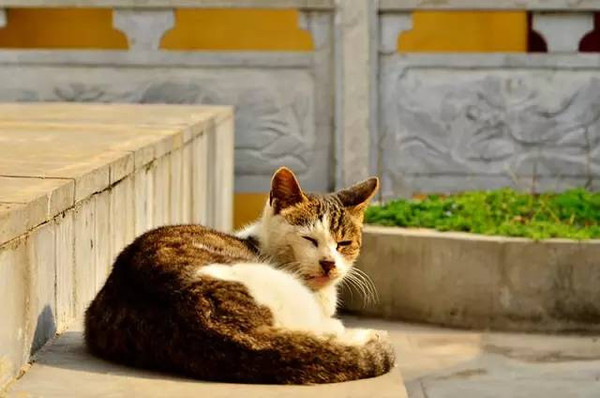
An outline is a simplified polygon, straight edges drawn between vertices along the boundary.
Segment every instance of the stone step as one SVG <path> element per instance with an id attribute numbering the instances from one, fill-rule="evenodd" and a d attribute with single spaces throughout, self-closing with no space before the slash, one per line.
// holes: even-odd
<path id="1" fill-rule="evenodd" d="M 70 322 L 80 316 L 104 281 L 116 255 L 138 235 L 151 228 L 166 224 L 199 223 L 225 230 L 231 229 L 232 220 L 233 148 L 233 111 L 227 107 L 159 105 L 75 104 L 45 103 L 41 104 L 0 104 L 0 389 L 14 377 L 33 354 L 56 332 L 62 332 Z"/>
<path id="2" fill-rule="evenodd" d="M 35 397 L 55 398 L 72 397 L 90 398 L 95 397 L 127 398 L 132 397 L 195 397 L 223 398 L 228 397 L 263 398 L 288 397 L 307 398 L 324 397 L 389 398 L 402 398 L 406 396 L 403 380 L 398 368 L 381 377 L 344 383 L 311 386 L 251 385 L 203 382 L 155 372 L 131 368 L 104 361 L 90 355 L 84 347 L 81 322 L 79 322 L 41 350 L 34 363 L 22 378 L 9 387 L 7 396 L 16 398 Z M 369 327 L 369 321 L 359 321 L 357 326 Z M 400 337 L 396 333 L 391 338 Z"/>

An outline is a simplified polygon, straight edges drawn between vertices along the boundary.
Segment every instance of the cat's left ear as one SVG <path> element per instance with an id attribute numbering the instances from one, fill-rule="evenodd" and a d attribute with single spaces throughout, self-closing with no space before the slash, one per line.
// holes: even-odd
<path id="1" fill-rule="evenodd" d="M 276 171 L 272 178 L 269 203 L 273 208 L 276 215 L 284 209 L 293 206 L 306 200 L 306 198 L 294 173 L 289 169 L 285 167 L 282 167 Z"/>
<path id="2" fill-rule="evenodd" d="M 354 212 L 358 212 L 362 213 L 366 208 L 368 206 L 369 202 L 376 193 L 379 186 L 379 180 L 376 176 L 337 192 L 335 194 L 346 208 Z"/>

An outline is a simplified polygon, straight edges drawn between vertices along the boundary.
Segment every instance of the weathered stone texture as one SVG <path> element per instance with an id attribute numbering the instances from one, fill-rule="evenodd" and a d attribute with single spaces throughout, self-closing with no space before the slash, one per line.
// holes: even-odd
<path id="1" fill-rule="evenodd" d="M 428 67 L 401 65 L 390 59 L 382 84 L 383 110 L 379 152 L 381 158 L 384 196 L 409 195 L 414 192 L 455 191 L 492 188 L 509 185 L 525 190 L 541 191 L 578 186 L 594 187 L 600 177 L 600 78 L 595 70 L 558 70 L 523 66 L 515 70 L 508 70 L 501 67 L 445 68 L 439 65 Z"/>
<path id="2" fill-rule="evenodd" d="M 210 186 L 231 189 L 233 178 L 232 114 L 226 108 L 82 105 L 51 104 L 47 105 L 0 105 L 0 141 L 15 137 L 15 133 L 28 134 L 35 138 L 29 143 L 30 153 L 21 145 L 21 158 L 6 147 L 0 147 L 0 158 L 10 167 L 0 168 L 0 326 L 0 391 L 45 342 L 81 315 L 106 278 L 115 257 L 136 235 L 159 225 L 192 222 L 192 201 L 200 214 L 226 212 L 230 214 L 214 214 L 213 219 L 219 221 L 219 229 L 231 229 L 231 194 L 206 190 L 209 181 L 217 177 L 230 181 L 210 182 Z M 197 166 L 209 164 L 194 159 L 192 149 L 197 138 L 211 136 L 204 153 L 220 154 L 223 166 L 211 168 L 216 174 L 207 174 L 207 167 L 203 167 L 202 201 L 194 202 L 191 176 L 198 174 Z M 111 120 L 124 108 L 128 109 L 121 124 Z M 217 203 L 212 197 L 219 197 L 219 206 L 208 210 L 207 203 Z M 39 168 L 55 176 L 35 175 Z M 217 147 L 217 143 L 232 144 L 229 151 L 227 146 Z M 217 140 L 214 134 L 224 134 L 223 140 Z"/>

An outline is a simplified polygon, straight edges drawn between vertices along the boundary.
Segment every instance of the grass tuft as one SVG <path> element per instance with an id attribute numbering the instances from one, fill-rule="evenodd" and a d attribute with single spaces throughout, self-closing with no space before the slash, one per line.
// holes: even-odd
<path id="1" fill-rule="evenodd" d="M 498 235 L 516 237 L 523 237 L 539 240 L 551 238 L 566 238 L 580 240 L 600 238 L 600 193 L 593 193 L 583 189 L 574 189 L 558 194 L 543 194 L 535 195 L 519 192 L 507 188 L 486 192 L 480 191 L 466 192 L 449 196 L 429 195 L 422 199 L 395 200 L 383 205 L 373 205 L 366 211 L 366 222 L 379 225 L 436 229 L 440 231 L 461 231 L 486 235 Z"/>

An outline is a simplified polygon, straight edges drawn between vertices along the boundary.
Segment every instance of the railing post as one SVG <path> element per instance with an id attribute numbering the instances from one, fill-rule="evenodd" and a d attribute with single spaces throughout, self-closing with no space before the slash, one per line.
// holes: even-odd
<path id="1" fill-rule="evenodd" d="M 377 18 L 378 0 L 338 0 L 336 10 L 336 65 L 335 69 L 336 79 L 336 107 L 335 111 L 336 151 L 336 188 L 348 185 L 369 176 L 370 172 L 370 134 L 376 127 L 377 120 L 375 87 L 377 70 Z"/>
<path id="2" fill-rule="evenodd" d="M 168 30 L 174 27 L 175 22 L 173 10 L 169 9 L 114 9 L 113 24 L 115 28 L 120 30 L 126 34 L 129 44 L 131 50 L 156 50 L 159 48 L 161 39 Z"/>
<path id="3" fill-rule="evenodd" d="M 391 13 L 389 14 L 383 14 L 380 16 L 379 43 L 379 51 L 384 54 L 394 54 L 397 50 L 398 38 L 401 33 L 412 29 L 412 13 Z"/>
<path id="4" fill-rule="evenodd" d="M 581 39 L 594 28 L 594 17 L 593 13 L 554 12 L 550 13 L 539 12 L 534 14 L 533 19 L 533 27 L 546 41 L 548 52 L 578 52 Z"/>

